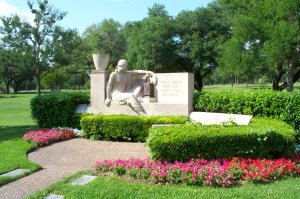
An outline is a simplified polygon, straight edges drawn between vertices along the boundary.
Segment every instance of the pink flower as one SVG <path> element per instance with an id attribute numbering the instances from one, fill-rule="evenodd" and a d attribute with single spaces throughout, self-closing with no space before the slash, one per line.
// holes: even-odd
<path id="1" fill-rule="evenodd" d="M 25 134 L 24 134 L 22 138 L 27 141 L 30 142 L 34 143 L 37 146 L 44 146 L 57 141 L 61 141 L 65 140 L 70 139 L 76 136 L 75 132 L 72 130 L 63 129 L 61 130 L 45 129 L 41 129 L 43 130 L 30 131 Z"/>
<path id="2" fill-rule="evenodd" d="M 173 163 L 169 163 L 165 161 L 152 161 L 149 159 L 130 158 L 129 160 L 117 160 L 115 161 L 107 160 L 100 162 L 96 162 L 96 168 L 100 171 L 110 171 L 115 172 L 118 166 L 122 166 L 129 171 L 126 173 L 136 178 L 147 179 L 159 183 L 171 183 L 175 184 L 182 183 L 196 185 L 218 186 L 223 187 L 228 187 L 236 185 L 241 180 L 264 183 L 286 176 L 300 176 L 300 169 L 297 165 L 300 159 L 292 160 L 286 159 L 284 158 L 272 160 L 262 159 L 253 159 L 235 158 L 229 159 L 219 159 L 210 161 L 202 159 L 192 159 L 188 162 L 182 162 L 176 161 Z"/>

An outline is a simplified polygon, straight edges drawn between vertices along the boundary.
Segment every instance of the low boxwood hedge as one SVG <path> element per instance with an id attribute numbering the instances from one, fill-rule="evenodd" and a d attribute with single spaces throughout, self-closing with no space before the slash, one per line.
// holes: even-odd
<path id="1" fill-rule="evenodd" d="M 83 116 L 80 122 L 83 133 L 83 137 L 91 139 L 101 140 L 124 141 L 133 141 L 144 142 L 148 134 L 149 130 L 153 124 L 181 124 L 185 123 L 189 118 L 185 116 L 138 116 L 116 115 L 87 115 Z"/>
<path id="2" fill-rule="evenodd" d="M 293 126 L 297 128 L 300 124 L 300 92 L 293 92 L 291 93 L 274 91 L 270 90 L 255 90 L 253 91 L 230 91 L 208 92 L 210 91 L 202 92 L 197 92 L 195 95 L 195 100 L 194 105 L 195 111 L 214 112 L 231 113 L 248 114 L 256 116 L 260 116 L 273 117 L 284 121 Z"/>
<path id="3" fill-rule="evenodd" d="M 34 97 L 31 101 L 31 112 L 33 119 L 35 119 L 40 127 L 46 128 L 59 127 L 72 127 L 76 128 L 80 126 L 80 115 L 75 112 L 76 109 L 79 104 L 89 104 L 90 98 L 89 92 L 66 92 L 64 93 L 56 93 L 46 94 Z"/>
<path id="4" fill-rule="evenodd" d="M 293 150 L 295 140 L 293 128 L 282 121 L 270 118 L 253 118 L 248 126 L 244 126 L 228 125 L 230 126 L 214 125 L 203 126 L 196 124 L 186 124 L 178 126 L 161 127 L 153 128 L 151 129 L 147 140 L 147 144 L 150 148 L 150 152 L 153 159 L 159 160 L 161 159 L 169 161 L 173 161 L 177 160 L 182 161 L 187 161 L 192 157 L 196 157 L 199 153 L 202 158 L 209 159 L 217 158 L 246 157 L 256 158 L 263 157 L 278 157 Z"/>
<path id="5" fill-rule="evenodd" d="M 230 113 L 241 114 L 248 114 L 256 116 L 270 117 L 279 119 L 285 122 L 294 127 L 297 133 L 297 140 L 300 144 L 300 92 L 290 92 L 292 93 L 274 91 L 270 90 L 255 90 L 251 91 L 227 91 L 211 92 L 207 91 L 203 92 L 196 92 L 195 94 L 194 107 L 195 111 L 212 112 Z"/>

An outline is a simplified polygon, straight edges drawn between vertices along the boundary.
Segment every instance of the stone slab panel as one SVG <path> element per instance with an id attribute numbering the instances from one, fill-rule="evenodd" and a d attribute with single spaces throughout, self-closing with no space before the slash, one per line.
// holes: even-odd
<path id="1" fill-rule="evenodd" d="M 12 171 L 11 171 L 7 173 L 5 173 L 1 175 L 0 176 L 3 177 L 12 177 L 23 174 L 29 170 L 23 169 L 17 169 Z"/>
<path id="2" fill-rule="evenodd" d="M 190 114 L 190 118 L 192 121 L 200 123 L 204 125 L 212 125 L 216 124 L 218 125 L 223 124 L 227 122 L 233 121 L 234 122 L 238 125 L 248 125 L 252 117 L 251 115 L 230 114 L 220 113 L 202 112 L 193 112 Z"/>
<path id="3" fill-rule="evenodd" d="M 91 113 L 91 108 L 90 104 L 79 104 L 76 109 L 76 113 Z"/>
<path id="4" fill-rule="evenodd" d="M 82 176 L 76 180 L 71 183 L 73 185 L 84 185 L 96 179 L 97 178 L 96 176 L 88 175 L 84 175 Z"/>
<path id="5" fill-rule="evenodd" d="M 194 83 L 194 77 L 192 73 L 157 73 L 156 75 L 158 79 L 158 82 L 156 88 L 156 93 L 157 99 L 159 103 L 176 104 L 188 104 L 193 101 Z"/>

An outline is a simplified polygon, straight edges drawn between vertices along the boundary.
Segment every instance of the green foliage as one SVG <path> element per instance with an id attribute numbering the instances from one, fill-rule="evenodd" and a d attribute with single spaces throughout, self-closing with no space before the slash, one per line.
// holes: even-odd
<path id="1" fill-rule="evenodd" d="M 137 116 L 115 115 L 88 115 L 81 118 L 80 124 L 83 130 L 83 136 L 87 138 L 99 140 L 107 140 L 130 141 L 137 141 L 144 142 L 148 134 L 150 127 L 154 124 L 180 124 L 185 123 L 189 118 L 185 116 Z"/>
<path id="2" fill-rule="evenodd" d="M 165 6 L 158 4 L 154 4 L 154 6 L 148 10 L 148 17 L 140 21 L 132 23 L 127 23 L 124 28 L 124 34 L 127 39 L 127 43 L 126 58 L 130 64 L 128 65 L 134 69 L 138 69 L 151 70 L 156 72 L 173 71 L 178 71 L 178 68 L 176 68 L 176 56 L 175 52 L 176 48 L 175 43 L 173 39 L 176 35 L 174 21 L 168 14 L 165 9 Z"/>
<path id="3" fill-rule="evenodd" d="M 292 127 L 277 119 L 265 118 L 253 118 L 248 126 L 224 125 L 211 125 L 203 126 L 195 124 L 186 124 L 177 126 L 151 128 L 147 142 L 147 144 L 150 148 L 150 152 L 153 159 L 161 159 L 169 161 L 173 161 L 177 160 L 182 161 L 186 161 L 193 157 L 197 158 L 197 154 L 200 154 L 202 158 L 206 159 L 219 158 L 225 157 L 230 158 L 234 156 L 243 157 L 247 158 L 248 157 L 254 158 L 259 157 L 279 157 L 293 150 L 294 142 L 295 141 L 294 134 Z"/>
<path id="4" fill-rule="evenodd" d="M 48 0 L 35 0 L 31 1 L 27 0 L 27 4 L 34 18 L 33 24 L 21 20 L 21 18 L 17 15 L 6 17 L 1 17 L 2 22 L 3 26 L 0 26 L 0 32 L 3 36 L 1 39 L 5 46 L 9 47 L 27 54 L 30 55 L 30 63 L 29 65 L 35 73 L 35 77 L 37 81 L 37 91 L 39 95 L 41 92 L 40 81 L 43 74 L 51 69 L 48 63 L 52 63 L 54 54 L 53 49 L 58 44 L 53 44 L 58 41 L 54 37 L 54 32 L 56 32 L 57 26 L 57 22 L 63 19 L 66 14 L 57 10 L 52 8 L 49 4 Z"/>
<path id="5" fill-rule="evenodd" d="M 176 21 L 177 37 L 178 37 L 177 44 L 177 52 L 179 56 L 180 67 L 187 71 L 195 73 L 195 85 L 197 89 L 202 89 L 203 85 L 202 80 L 207 75 L 212 73 L 217 67 L 218 63 L 216 59 L 220 53 L 221 45 L 230 37 L 230 25 L 226 21 L 222 14 L 222 9 L 218 3 L 214 2 L 205 7 L 198 8 L 194 11 L 183 11 L 177 15 L 175 21 Z"/>
<path id="6" fill-rule="evenodd" d="M 289 93 L 283 92 L 279 92 L 268 90 L 258 90 L 256 91 L 247 92 L 241 91 L 230 91 L 210 92 L 206 92 L 196 93 L 195 97 L 194 106 L 196 111 L 213 112 L 229 113 L 242 114 L 247 114 L 257 116 L 263 116 L 276 118 L 284 121 L 292 126 L 296 129 L 300 129 L 300 93 L 298 92 Z"/>
<path id="7" fill-rule="evenodd" d="M 9 87 L 13 87 L 14 89 L 14 93 L 18 93 L 17 92 L 20 88 L 21 84 L 26 80 L 30 80 L 32 79 L 33 71 L 28 65 L 30 56 L 25 52 L 19 52 L 16 50 L 1 48 L 0 49 L 0 83 L 2 79 L 2 81 L 5 85 L 6 89 L 5 92 L 9 94 Z"/>
<path id="8" fill-rule="evenodd" d="M 37 122 L 40 127 L 45 127 L 49 128 L 56 127 L 79 127 L 80 115 L 76 114 L 75 112 L 77 105 L 81 104 L 85 104 L 89 103 L 89 93 L 79 92 L 72 93 L 62 93 L 48 94 L 37 96 L 31 100 L 31 110 L 32 116 Z"/>
<path id="9" fill-rule="evenodd" d="M 101 23 L 92 25 L 87 28 L 84 33 L 84 41 L 88 47 L 90 51 L 90 56 L 94 53 L 106 53 L 110 54 L 110 60 L 109 64 L 117 65 L 118 60 L 119 58 L 124 56 L 126 45 L 125 39 L 121 31 L 121 25 L 119 22 L 115 21 L 112 19 L 104 19 Z"/>
<path id="10" fill-rule="evenodd" d="M 274 90 L 283 90 L 286 86 L 290 92 L 293 83 L 295 83 L 300 76 L 299 54 L 300 30 L 299 22 L 300 18 L 299 14 L 300 0 L 266 0 L 262 1 L 258 0 L 245 1 L 225 0 L 219 0 L 223 11 L 231 25 L 232 31 L 232 38 L 224 45 L 222 57 L 222 67 L 225 67 L 224 70 L 231 71 L 237 68 L 239 73 L 250 78 L 256 73 L 263 70 L 272 78 Z M 288 84 L 279 85 L 280 80 L 284 78 L 283 74 L 286 74 L 287 79 L 293 79 L 291 86 L 286 79 Z"/>
<path id="11" fill-rule="evenodd" d="M 68 76 L 66 72 L 62 70 L 55 70 L 55 71 L 48 73 L 42 78 L 42 84 L 43 84 L 53 92 L 57 92 L 61 90 L 65 85 L 68 80 Z"/>

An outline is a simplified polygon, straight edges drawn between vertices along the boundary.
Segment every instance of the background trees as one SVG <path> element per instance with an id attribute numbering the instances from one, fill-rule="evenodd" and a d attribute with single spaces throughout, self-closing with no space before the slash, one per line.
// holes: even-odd
<path id="1" fill-rule="evenodd" d="M 31 55 L 31 60 L 30 65 L 34 68 L 37 87 L 37 93 L 40 94 L 41 92 L 41 86 L 40 82 L 42 77 L 45 73 L 51 69 L 50 66 L 52 63 L 53 53 L 52 49 L 53 45 L 53 37 L 54 31 L 57 27 L 55 25 L 57 21 L 62 20 L 65 15 L 66 14 L 53 9 L 49 4 L 48 6 L 48 0 L 29 2 L 27 2 L 32 14 L 34 15 L 34 20 L 33 25 L 27 22 L 23 22 L 17 15 L 9 17 L 3 17 L 1 18 L 3 25 L 1 29 L 1 32 L 4 36 L 2 40 L 8 49 L 9 48 L 19 49 Z"/>
<path id="2" fill-rule="evenodd" d="M 203 82 L 226 83 L 253 82 L 261 79 L 272 81 L 273 90 L 293 90 L 293 84 L 300 78 L 300 14 L 299 16 L 300 2 L 296 0 L 248 0 L 244 1 L 230 0 L 217 0 L 207 6 L 188 11 L 183 11 L 176 16 L 170 16 L 163 4 L 154 4 L 148 11 L 148 16 L 138 21 L 128 22 L 123 25 L 112 19 L 105 19 L 88 27 L 81 36 L 76 30 L 68 30 L 55 24 L 64 18 L 65 13 L 55 10 L 49 5 L 47 0 L 36 0 L 32 2 L 28 1 L 28 5 L 34 17 L 34 22 L 30 23 L 21 20 L 20 16 L 1 17 L 2 23 L 0 27 L 1 40 L 0 57 L 0 84 L 8 91 L 11 86 L 16 92 L 24 82 L 28 83 L 35 77 L 38 93 L 40 93 L 41 81 L 44 76 L 43 84 L 49 86 L 49 82 L 53 82 L 61 76 L 66 75 L 68 81 L 59 87 L 76 88 L 83 88 L 88 85 L 89 77 L 89 71 L 93 69 L 92 53 L 110 53 L 110 70 L 113 70 L 119 59 L 124 58 L 128 60 L 130 69 L 144 69 L 156 72 L 193 72 L 195 76 L 195 89 L 202 89 Z"/>
<path id="3" fill-rule="evenodd" d="M 266 0 L 262 1 L 256 0 L 238 1 L 220 0 L 221 5 L 232 27 L 233 35 L 224 48 L 223 60 L 224 66 L 230 66 L 233 59 L 241 59 L 239 67 L 248 68 L 257 68 L 253 71 L 259 71 L 258 68 L 263 66 L 264 69 L 272 79 L 273 87 L 274 90 L 283 90 L 286 86 L 288 91 L 293 91 L 293 83 L 299 79 L 300 75 L 300 62 L 299 58 L 300 36 L 300 17 L 299 13 L 300 7 L 300 2 L 296 0 Z M 225 54 L 233 47 L 228 43 L 237 42 L 243 46 L 243 50 L 236 51 L 239 55 L 229 56 Z M 279 85 L 285 75 L 286 78 L 283 84 Z M 251 74 L 252 71 L 247 70 L 244 72 Z"/>
<path id="4" fill-rule="evenodd" d="M 140 21 L 131 23 L 127 23 L 124 28 L 124 33 L 127 41 L 126 58 L 130 62 L 130 67 L 134 69 L 143 69 L 150 70 L 158 72 L 175 71 L 179 71 L 176 64 L 175 43 L 174 39 L 176 35 L 174 21 L 168 14 L 163 5 L 155 3 L 153 7 L 148 9 L 148 16 Z"/>
<path id="5" fill-rule="evenodd" d="M 119 22 L 115 21 L 112 19 L 104 19 L 103 21 L 98 24 L 94 24 L 88 27 L 85 31 L 83 35 L 83 40 L 86 44 L 89 49 L 90 57 L 91 57 L 93 53 L 106 53 L 110 54 L 110 59 L 109 64 L 111 64 L 115 65 L 118 61 L 119 58 L 124 56 L 126 47 L 125 39 L 121 31 L 121 25 Z"/>
<path id="6" fill-rule="evenodd" d="M 222 44 L 230 37 L 230 27 L 222 15 L 222 10 L 219 4 L 213 3 L 204 8 L 199 8 L 194 11 L 182 11 L 176 18 L 176 22 L 178 34 L 177 37 L 177 54 L 180 56 L 179 61 L 183 70 L 195 73 L 195 87 L 198 89 L 202 89 L 203 85 L 202 81 L 205 76 L 212 74 L 219 64 L 217 61 Z"/>

